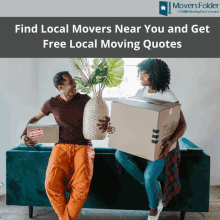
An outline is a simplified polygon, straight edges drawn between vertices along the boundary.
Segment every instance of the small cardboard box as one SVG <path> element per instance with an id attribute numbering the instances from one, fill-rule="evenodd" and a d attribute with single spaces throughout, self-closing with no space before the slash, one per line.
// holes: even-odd
<path id="1" fill-rule="evenodd" d="M 59 126 L 56 124 L 28 124 L 27 129 L 27 136 L 31 138 L 31 140 L 36 141 L 39 143 L 57 143 L 59 140 Z"/>
<path id="2" fill-rule="evenodd" d="M 117 149 L 130 154 L 134 155 L 153 161 L 157 160 L 161 152 L 161 146 L 164 141 L 172 136 L 177 127 L 179 123 L 180 113 L 180 109 L 181 105 L 178 103 L 165 102 L 163 101 L 141 97 L 133 97 L 129 98 L 125 98 L 118 101 L 113 101 L 111 107 L 111 121 L 110 119 L 111 126 L 115 127 L 115 132 L 109 135 L 109 147 Z M 176 147 L 176 141 L 171 147 L 170 151 Z"/>

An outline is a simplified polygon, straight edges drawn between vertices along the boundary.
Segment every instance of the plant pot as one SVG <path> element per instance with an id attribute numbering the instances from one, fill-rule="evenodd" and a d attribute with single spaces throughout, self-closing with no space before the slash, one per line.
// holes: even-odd
<path id="1" fill-rule="evenodd" d="M 84 109 L 83 122 L 83 134 L 85 139 L 94 140 L 101 140 L 105 139 L 107 132 L 102 132 L 97 125 L 98 122 L 99 124 L 99 119 L 103 119 L 104 117 L 109 115 L 109 111 L 108 107 L 106 103 L 102 98 L 102 92 L 95 92 L 94 91 L 93 96 L 87 103 Z"/>

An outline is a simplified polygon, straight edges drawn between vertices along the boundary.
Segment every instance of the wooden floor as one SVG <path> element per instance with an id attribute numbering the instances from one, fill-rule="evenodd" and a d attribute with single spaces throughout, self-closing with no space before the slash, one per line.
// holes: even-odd
<path id="1" fill-rule="evenodd" d="M 113 210 L 91 209 L 82 209 L 82 210 L 77 219 L 78 220 L 85 220 L 90 219 L 108 220 L 112 219 L 119 220 L 140 220 L 145 219 L 149 212 L 143 211 L 135 211 Z M 220 220 L 220 186 L 210 186 L 210 211 L 207 213 L 186 213 L 185 220 L 204 220 L 202 219 Z M 18 206 L 6 206 L 6 195 L 0 195 L 0 220 L 25 220 L 29 219 L 29 212 L 28 207 Z M 58 218 L 52 207 L 34 207 L 34 212 L 33 219 L 46 220 L 58 220 Z M 179 213 L 173 212 L 162 212 L 160 216 L 159 220 L 179 220 Z"/>

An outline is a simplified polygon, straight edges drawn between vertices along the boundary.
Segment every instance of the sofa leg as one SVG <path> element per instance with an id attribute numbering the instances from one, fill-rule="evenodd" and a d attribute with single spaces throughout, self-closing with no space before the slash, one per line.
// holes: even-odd
<path id="1" fill-rule="evenodd" d="M 185 211 L 181 211 L 180 214 L 180 220 L 184 220 L 185 218 L 185 214 L 186 212 Z"/>
<path id="2" fill-rule="evenodd" d="M 29 206 L 29 218 L 32 218 L 33 216 L 33 206 Z"/>

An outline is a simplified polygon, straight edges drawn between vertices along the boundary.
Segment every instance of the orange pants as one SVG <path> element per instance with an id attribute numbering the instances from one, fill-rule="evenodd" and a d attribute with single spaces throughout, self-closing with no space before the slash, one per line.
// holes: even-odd
<path id="1" fill-rule="evenodd" d="M 50 157 L 46 173 L 45 188 L 46 192 L 51 204 L 52 205 L 60 220 L 75 220 L 80 212 L 87 198 L 92 177 L 93 173 L 93 165 L 95 153 L 93 148 L 88 146 L 83 145 L 63 144 L 58 144 L 53 147 Z M 65 191 L 70 192 L 70 196 L 68 202 L 65 195 Z"/>

